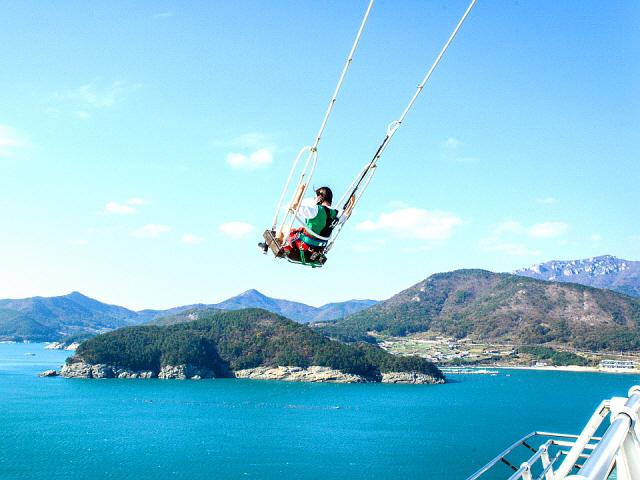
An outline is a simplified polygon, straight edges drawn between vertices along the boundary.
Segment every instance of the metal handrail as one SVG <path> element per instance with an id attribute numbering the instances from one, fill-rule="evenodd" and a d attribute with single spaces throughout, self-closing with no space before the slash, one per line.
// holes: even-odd
<path id="1" fill-rule="evenodd" d="M 640 480 L 640 386 L 634 386 L 629 390 L 628 397 L 617 397 L 601 402 L 579 435 L 534 431 L 514 443 L 472 475 L 466 480 L 477 480 L 502 461 L 515 470 L 507 480 L 534 480 L 532 470 L 542 471 L 536 476 L 535 480 L 607 480 L 614 469 L 618 480 Z M 526 442 L 535 437 L 550 437 L 534 451 L 530 457 L 517 468 L 505 458 L 521 446 L 534 449 Z M 612 423 L 601 438 L 593 436 L 608 415 Z M 553 446 L 562 448 L 550 459 L 549 450 Z M 556 464 L 563 455 L 565 457 L 561 464 L 554 470 Z M 583 465 L 577 463 L 579 459 L 586 459 Z M 579 468 L 579 472 L 572 475 L 566 476 Z"/>
<path id="2" fill-rule="evenodd" d="M 594 450 L 583 466 L 580 473 L 566 478 L 566 480 L 596 480 L 607 479 L 614 468 L 616 468 L 618 480 L 632 480 L 640 478 L 640 427 L 637 422 L 640 409 L 640 386 L 634 386 L 629 391 L 628 398 L 613 398 L 611 408 L 611 424 Z"/>
<path id="3" fill-rule="evenodd" d="M 563 478 L 570 473 L 580 455 L 590 440 L 610 411 L 610 401 L 606 400 L 601 402 L 594 412 L 587 424 L 576 441 L 575 444 L 568 453 L 565 459 L 557 470 L 556 475 L 559 478 Z"/>
<path id="4" fill-rule="evenodd" d="M 578 439 L 578 435 L 539 431 L 534 431 L 524 436 L 515 442 L 468 478 L 465 480 L 476 480 L 499 463 L 515 450 L 520 447 L 525 445 L 527 441 L 535 437 L 544 437 L 569 438 Z M 564 446 L 573 445 L 573 443 L 559 441 L 552 438 L 545 443 L 550 443 L 550 445 Z M 539 454 L 538 450 L 534 455 L 535 456 Z M 517 476 L 513 477 L 514 478 L 521 478 Z"/>

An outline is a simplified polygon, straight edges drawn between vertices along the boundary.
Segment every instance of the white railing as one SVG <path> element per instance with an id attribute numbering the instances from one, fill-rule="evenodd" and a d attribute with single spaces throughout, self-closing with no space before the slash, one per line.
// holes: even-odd
<path id="1" fill-rule="evenodd" d="M 617 397 L 601 402 L 587 423 L 580 435 L 573 435 L 543 432 L 533 432 L 516 442 L 467 479 L 472 480 L 480 479 L 490 472 L 495 477 L 498 466 L 505 465 L 511 469 L 510 476 L 503 476 L 509 480 L 608 480 L 614 471 L 617 480 L 640 480 L 640 424 L 639 420 L 640 404 L 640 386 L 634 386 L 629 390 L 628 397 Z M 593 436 L 608 416 L 612 423 L 601 438 Z M 518 465 L 512 458 L 522 458 L 522 450 L 529 450 L 529 458 Z"/>
<path id="2" fill-rule="evenodd" d="M 569 476 L 566 480 L 594 480 L 607 479 L 615 468 L 617 480 L 640 480 L 640 424 L 639 420 L 640 404 L 640 386 L 634 386 L 630 390 L 627 398 L 615 397 L 611 399 L 610 409 L 611 413 L 611 424 L 590 456 L 577 474 Z"/>

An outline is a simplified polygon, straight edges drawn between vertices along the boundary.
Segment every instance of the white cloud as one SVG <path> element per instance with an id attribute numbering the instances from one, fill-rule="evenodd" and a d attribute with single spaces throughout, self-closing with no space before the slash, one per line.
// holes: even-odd
<path id="1" fill-rule="evenodd" d="M 460 162 L 464 162 L 466 163 L 479 161 L 476 157 L 464 155 L 464 143 L 458 139 L 453 137 L 449 137 L 443 142 L 442 142 L 440 150 L 442 159 L 447 161 Z"/>
<path id="2" fill-rule="evenodd" d="M 137 198 L 132 198 L 123 203 L 119 203 L 115 201 L 111 201 L 106 204 L 103 209 L 101 213 L 109 215 L 122 215 L 133 214 L 137 212 L 137 207 L 150 203 L 144 199 L 135 197 Z"/>
<path id="3" fill-rule="evenodd" d="M 351 244 L 351 248 L 354 253 L 364 254 L 379 251 L 387 245 L 387 241 L 384 239 L 378 238 L 370 241 L 364 242 L 358 242 Z"/>
<path id="4" fill-rule="evenodd" d="M 265 167 L 273 162 L 273 154 L 277 147 L 269 135 L 259 132 L 248 132 L 232 138 L 223 138 L 212 141 L 213 146 L 227 148 L 231 151 L 227 154 L 225 159 L 227 164 L 236 169 L 253 170 Z"/>
<path id="5" fill-rule="evenodd" d="M 118 101 L 124 90 L 123 84 L 120 82 L 114 82 L 112 85 L 104 89 L 99 89 L 90 84 L 83 85 L 71 93 L 72 98 L 74 97 L 82 103 L 95 108 L 104 108 L 111 107 Z"/>
<path id="6" fill-rule="evenodd" d="M 110 108 L 118 103 L 129 93 L 138 89 L 141 85 L 128 84 L 119 80 L 105 86 L 100 86 L 93 83 L 89 83 L 69 91 L 56 93 L 55 98 L 60 101 L 69 103 L 73 106 L 74 110 L 70 113 L 77 118 L 85 121 L 91 117 L 91 111 Z M 57 109 L 48 109 L 54 111 L 60 111 Z"/>
<path id="7" fill-rule="evenodd" d="M 231 167 L 240 169 L 253 170 L 269 165 L 274 159 L 270 148 L 262 148 L 252 152 L 248 156 L 240 153 L 229 153 L 226 158 L 226 161 Z"/>
<path id="8" fill-rule="evenodd" d="M 82 110 L 74 112 L 74 116 L 79 119 L 82 120 L 87 120 L 91 117 L 90 113 L 84 110 Z"/>
<path id="9" fill-rule="evenodd" d="M 150 202 L 147 200 L 142 198 L 134 197 L 135 198 L 130 198 L 126 203 L 133 206 L 140 206 L 148 204 Z"/>
<path id="10" fill-rule="evenodd" d="M 172 11 L 168 11 L 164 12 L 153 15 L 153 18 L 169 18 L 174 16 L 174 12 Z"/>
<path id="11" fill-rule="evenodd" d="M 590 238 L 593 242 L 598 242 L 602 241 L 603 237 L 599 234 L 592 234 Z"/>
<path id="12" fill-rule="evenodd" d="M 522 234 L 525 230 L 524 228 L 519 222 L 511 220 L 506 220 L 498 225 L 494 231 L 494 235 L 513 234 Z"/>
<path id="13" fill-rule="evenodd" d="M 236 239 L 243 238 L 248 236 L 253 233 L 254 227 L 250 224 L 244 222 L 238 221 L 233 221 L 231 222 L 224 223 L 219 226 L 219 231 L 226 236 Z"/>
<path id="14" fill-rule="evenodd" d="M 132 232 L 133 236 L 141 238 L 156 238 L 163 234 L 168 233 L 171 229 L 168 225 L 154 224 L 148 224 Z"/>
<path id="15" fill-rule="evenodd" d="M 540 250 L 528 246 L 522 241 L 529 239 L 549 239 L 556 238 L 564 234 L 568 229 L 568 224 L 561 222 L 545 222 L 526 227 L 519 222 L 514 220 L 506 220 L 496 226 L 491 234 L 487 237 L 479 241 L 480 248 L 485 251 L 496 252 L 501 252 L 513 256 L 538 256 L 541 254 Z"/>
<path id="16" fill-rule="evenodd" d="M 7 158 L 13 156 L 16 150 L 24 146 L 24 142 L 12 128 L 6 125 L 0 125 L 0 157 L 5 157 Z"/>
<path id="17" fill-rule="evenodd" d="M 558 237 L 565 233 L 568 229 L 568 225 L 563 222 L 546 222 L 535 224 L 529 227 L 523 226 L 520 222 L 512 220 L 506 220 L 496 226 L 493 232 L 493 237 L 498 237 L 508 235 L 526 235 L 532 238 L 541 238 L 545 239 Z"/>
<path id="18" fill-rule="evenodd" d="M 264 133 L 258 132 L 251 132 L 243 134 L 236 137 L 232 140 L 232 144 L 237 147 L 249 149 L 254 149 L 271 143 L 270 137 Z"/>
<path id="19" fill-rule="evenodd" d="M 545 205 L 550 205 L 555 204 L 557 203 L 557 199 L 555 197 L 549 196 L 550 197 L 545 197 L 537 199 L 537 203 Z"/>
<path id="20" fill-rule="evenodd" d="M 193 234 L 184 234 L 181 239 L 182 242 L 189 245 L 198 245 L 202 243 L 203 243 L 204 239 L 201 237 L 197 235 Z"/>
<path id="21" fill-rule="evenodd" d="M 532 226 L 528 229 L 528 233 L 530 237 L 537 238 L 545 238 L 543 239 L 555 238 L 565 233 L 568 229 L 568 224 L 561 222 L 543 222 L 545 223 L 536 224 Z"/>
<path id="22" fill-rule="evenodd" d="M 450 137 L 443 144 L 444 147 L 448 149 L 455 149 L 459 148 L 462 144 L 462 142 L 456 138 Z"/>
<path id="23" fill-rule="evenodd" d="M 85 239 L 76 239 L 70 241 L 69 244 L 75 246 L 85 246 L 89 244 L 89 242 Z"/>
<path id="24" fill-rule="evenodd" d="M 125 204 L 120 204 L 116 202 L 112 201 L 107 203 L 104 208 L 103 212 L 106 214 L 132 214 L 136 212 L 136 209 L 129 205 Z"/>
<path id="25" fill-rule="evenodd" d="M 274 143 L 270 135 L 260 132 L 247 132 L 249 133 L 244 133 L 231 138 L 227 137 L 213 140 L 212 145 L 216 147 L 232 148 L 248 150 L 256 150 L 260 148 L 269 147 L 274 148 Z"/>
<path id="26" fill-rule="evenodd" d="M 504 253 L 511 256 L 540 256 L 540 251 L 528 248 L 524 244 L 510 242 L 506 242 L 497 237 L 488 237 L 490 238 L 481 239 L 479 243 L 481 249 L 485 251 Z"/>
<path id="27" fill-rule="evenodd" d="M 355 226 L 356 230 L 364 232 L 380 232 L 389 233 L 395 236 L 425 241 L 443 241 L 451 237 L 455 228 L 462 224 L 462 220 L 453 213 L 438 211 L 432 211 L 411 207 L 397 209 L 389 213 L 381 213 L 377 221 L 367 220 Z"/>

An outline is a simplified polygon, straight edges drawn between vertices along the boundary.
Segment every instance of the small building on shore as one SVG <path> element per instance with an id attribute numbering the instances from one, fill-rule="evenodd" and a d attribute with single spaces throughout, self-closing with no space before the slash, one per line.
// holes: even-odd
<path id="1" fill-rule="evenodd" d="M 636 365 L 634 361 L 630 360 L 625 360 L 603 359 L 599 364 L 599 369 L 615 369 L 617 370 L 622 369 L 626 369 L 631 370 L 636 369 Z"/>

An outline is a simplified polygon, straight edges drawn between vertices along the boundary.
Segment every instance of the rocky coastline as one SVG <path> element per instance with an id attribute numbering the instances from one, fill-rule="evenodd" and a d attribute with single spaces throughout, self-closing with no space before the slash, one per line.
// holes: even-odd
<path id="1" fill-rule="evenodd" d="M 281 366 L 269 367 L 261 366 L 253 368 L 238 370 L 232 373 L 233 377 L 242 379 L 265 380 L 273 380 L 317 383 L 321 382 L 332 383 L 368 383 L 375 382 L 399 384 L 440 384 L 446 381 L 425 374 L 412 372 L 395 372 L 383 373 L 377 381 L 360 376 L 321 366 L 310 366 L 305 368 L 294 366 Z M 114 378 L 127 379 L 146 379 L 155 378 L 164 379 L 195 380 L 215 378 L 214 372 L 209 369 L 186 364 L 182 365 L 167 365 L 161 368 L 159 372 L 151 371 L 139 371 L 102 364 L 90 364 L 83 361 L 78 361 L 63 365 L 60 375 L 67 378 L 102 379 Z"/>
<path id="2" fill-rule="evenodd" d="M 316 366 L 311 366 L 306 368 L 291 366 L 279 366 L 275 367 L 259 367 L 235 371 L 235 378 L 253 379 L 258 380 L 272 380 L 291 381 L 306 382 L 353 383 L 366 383 L 368 380 L 361 376 L 342 372 L 328 367 Z"/>
<path id="3" fill-rule="evenodd" d="M 52 342 L 48 344 L 43 348 L 50 350 L 63 350 L 72 351 L 76 350 L 80 343 L 81 342 L 74 342 L 67 344 L 69 343 L 63 342 Z"/>
<path id="4" fill-rule="evenodd" d="M 381 383 L 406 384 L 443 384 L 447 382 L 443 379 L 434 377 L 426 374 L 414 372 L 388 372 L 386 373 L 382 373 Z"/>

